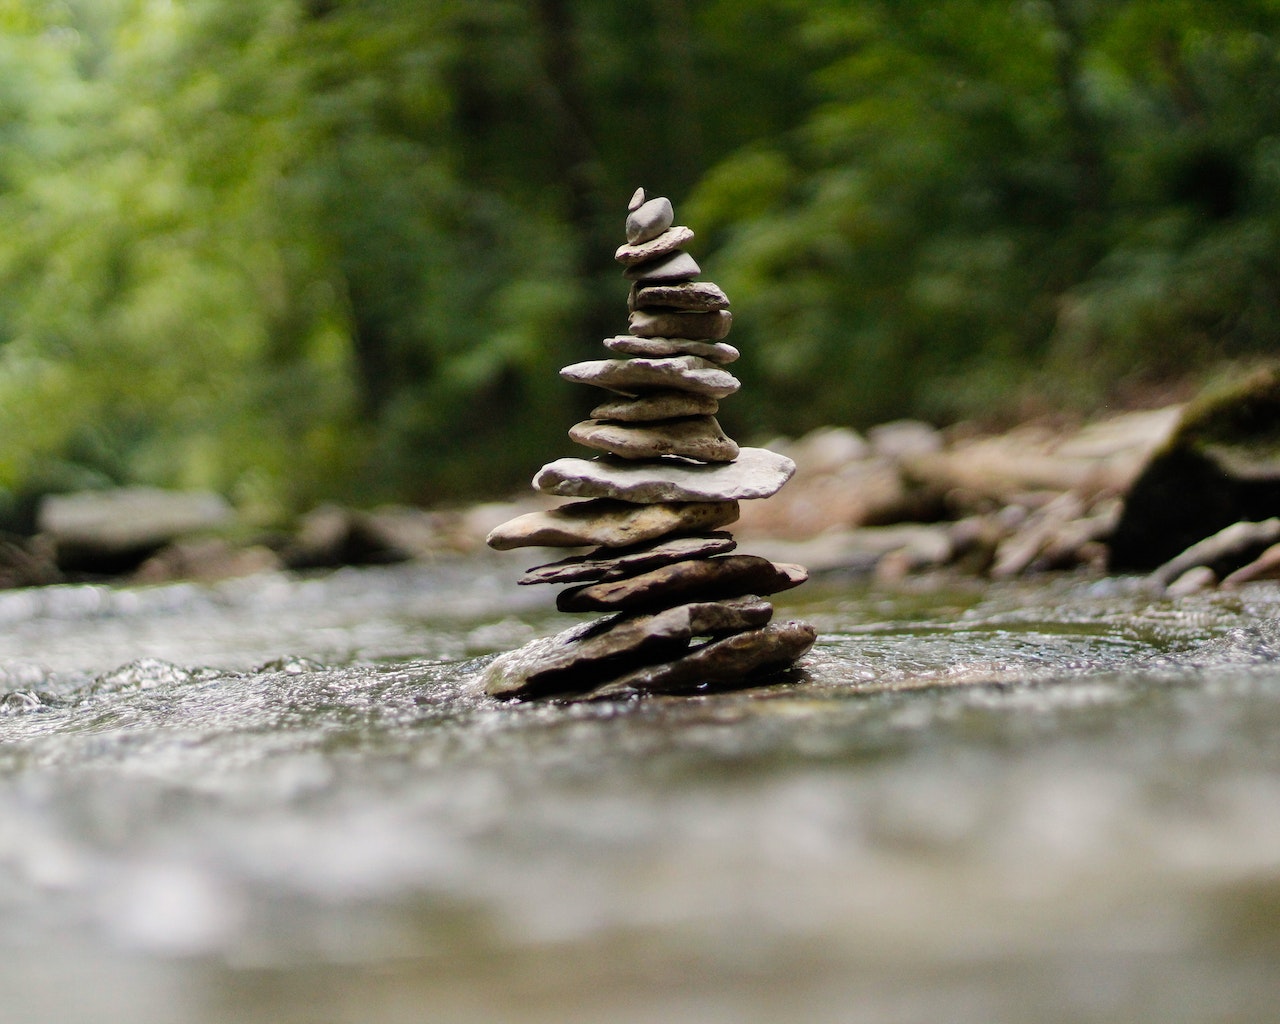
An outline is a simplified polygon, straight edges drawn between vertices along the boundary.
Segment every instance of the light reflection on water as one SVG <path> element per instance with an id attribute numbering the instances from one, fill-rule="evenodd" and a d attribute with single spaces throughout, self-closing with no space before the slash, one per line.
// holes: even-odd
<path id="1" fill-rule="evenodd" d="M 483 656 L 561 626 L 546 593 L 511 585 L 520 566 L 501 560 L 347 572 L 297 582 L 271 576 L 212 588 L 61 588 L 0 596 L 0 906 L 0 995 L 5 1021 L 554 1021 L 1180 1021 L 1268 1019 L 1280 988 L 1280 588 L 1155 603 L 1122 581 L 931 587 L 893 592 L 811 583 L 779 611 L 812 619 L 824 635 L 792 684 L 749 693 L 583 706 L 499 705 L 474 692 Z"/>

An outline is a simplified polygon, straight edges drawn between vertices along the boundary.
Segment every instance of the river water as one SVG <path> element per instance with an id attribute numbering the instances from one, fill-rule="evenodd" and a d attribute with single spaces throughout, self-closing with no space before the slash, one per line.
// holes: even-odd
<path id="1" fill-rule="evenodd" d="M 822 637 L 790 684 L 751 692 L 585 705 L 503 705 L 476 693 L 475 676 L 489 655 L 571 621 L 551 611 L 550 588 L 514 586 L 521 558 L 490 557 L 299 578 L 268 575 L 213 586 L 59 587 L 0 595 L 0 1021 L 60 1024 L 322 1024 L 351 1021 L 688 1022 L 1253 1022 L 1277 1019 L 1280 962 L 1280 586 L 1156 602 L 1128 582 L 1066 579 L 996 586 L 938 582 L 882 590 L 854 580 L 817 580 L 777 601 L 780 615 L 813 620 Z"/>

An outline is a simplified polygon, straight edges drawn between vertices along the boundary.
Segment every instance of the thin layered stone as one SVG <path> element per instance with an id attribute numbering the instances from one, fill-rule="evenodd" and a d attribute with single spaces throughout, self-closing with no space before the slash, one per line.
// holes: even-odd
<path id="1" fill-rule="evenodd" d="M 676 356 L 664 358 L 642 358 L 585 361 L 565 367 L 559 372 L 562 378 L 575 382 L 589 384 L 626 395 L 637 396 L 648 391 L 663 390 L 686 391 L 718 399 L 736 392 L 740 386 L 738 379 L 715 363 L 695 356 Z"/>
<path id="2" fill-rule="evenodd" d="M 534 487 L 541 491 L 562 496 L 617 499 L 637 503 L 684 501 L 733 501 L 765 498 L 777 492 L 793 475 L 796 466 L 790 458 L 764 449 L 741 447 L 738 459 L 731 463 L 703 465 L 672 459 L 641 463 L 622 462 L 604 459 L 563 458 L 544 466 L 534 479 Z"/>
<path id="3" fill-rule="evenodd" d="M 624 270 L 623 275 L 626 279 L 642 283 L 672 283 L 689 280 L 698 276 L 701 272 L 699 265 L 689 254 L 683 251 L 677 251 L 640 264 L 629 266 Z"/>
<path id="4" fill-rule="evenodd" d="M 665 456 L 677 456 L 707 462 L 731 462 L 739 455 L 739 446 L 725 434 L 714 417 L 706 416 L 638 424 L 621 424 L 591 419 L 575 424 L 569 431 L 570 438 L 579 444 L 628 460 L 649 459 Z"/>
<path id="5" fill-rule="evenodd" d="M 628 296 L 628 310 L 632 311 L 637 309 L 657 307 L 696 311 L 708 311 L 728 308 L 730 304 L 727 295 L 719 286 L 711 282 L 697 282 L 692 281 L 681 284 L 641 286 L 633 285 Z"/>
<path id="6" fill-rule="evenodd" d="M 793 588 L 807 580 L 807 571 L 802 566 L 773 562 L 760 556 L 733 554 L 703 559 L 693 559 L 669 564 L 622 579 L 585 585 L 562 591 L 557 598 L 557 608 L 563 612 L 648 610 L 694 600 L 707 601 L 728 598 L 746 593 L 767 595 Z"/>
<path id="7" fill-rule="evenodd" d="M 602 344 L 611 351 L 630 356 L 657 358 L 681 355 L 693 355 L 721 365 L 732 363 L 740 357 L 740 350 L 727 343 L 683 338 L 641 337 L 628 335 L 606 338 Z"/>
<path id="8" fill-rule="evenodd" d="M 619 246 L 615 252 L 615 260 L 627 266 L 641 264 L 669 254 L 681 248 L 694 238 L 694 232 L 686 226 L 673 226 L 647 241 L 636 244 L 627 243 Z"/>
<path id="9" fill-rule="evenodd" d="M 481 681 L 487 694 L 499 697 L 521 697 L 580 692 L 597 684 L 599 679 L 668 659 L 686 648 L 695 636 L 721 636 L 758 629 L 770 621 L 774 608 L 768 603 L 750 595 L 733 601 L 685 604 L 651 615 L 612 617 L 572 628 L 554 636 L 537 640 L 495 658 L 485 670 Z"/>
<path id="10" fill-rule="evenodd" d="M 728 532 L 715 532 L 700 536 L 677 537 L 627 549 L 599 549 L 583 555 L 569 556 L 563 559 L 531 568 L 516 583 L 523 585 L 547 583 L 596 582 L 622 578 L 674 562 L 729 553 L 737 547 L 736 542 Z"/>
<path id="11" fill-rule="evenodd" d="M 816 630 L 810 623 L 794 621 L 772 623 L 758 630 L 742 632 L 704 645 L 673 661 L 636 669 L 596 688 L 588 696 L 593 699 L 614 699 L 642 694 L 685 693 L 702 690 L 756 685 L 791 666 L 812 647 L 816 639 Z"/>
<path id="12" fill-rule="evenodd" d="M 673 225 L 674 219 L 673 207 L 669 199 L 662 197 L 657 197 L 646 202 L 642 200 L 640 204 L 631 208 L 625 223 L 625 231 L 627 242 L 633 245 L 644 243 L 656 238 Z"/>
<path id="13" fill-rule="evenodd" d="M 698 395 L 688 392 L 667 391 L 651 393 L 633 398 L 622 398 L 601 403 L 591 410 L 590 417 L 594 419 L 624 422 L 646 422 L 698 415 L 713 415 L 718 411 L 719 402 L 710 396 Z"/>
<path id="14" fill-rule="evenodd" d="M 718 341 L 728 335 L 732 324 L 732 314 L 727 310 L 700 312 L 673 311 L 653 312 L 646 310 L 637 310 L 629 313 L 630 332 L 639 337 L 660 337 Z"/>
<path id="15" fill-rule="evenodd" d="M 499 551 L 531 546 L 556 547 L 625 547 L 672 535 L 707 532 L 734 522 L 740 517 L 737 502 L 725 501 L 640 504 L 603 499 L 566 504 L 554 509 L 529 513 L 512 519 L 491 531 L 486 544 Z"/>

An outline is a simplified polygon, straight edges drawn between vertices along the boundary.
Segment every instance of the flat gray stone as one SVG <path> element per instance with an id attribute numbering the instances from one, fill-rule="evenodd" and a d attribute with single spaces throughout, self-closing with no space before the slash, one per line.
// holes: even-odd
<path id="1" fill-rule="evenodd" d="M 701 272 L 699 265 L 689 254 L 683 251 L 677 251 L 644 263 L 628 266 L 622 274 L 626 279 L 643 283 L 671 283 L 688 280 L 697 277 Z"/>
<path id="2" fill-rule="evenodd" d="M 726 310 L 702 312 L 673 311 L 669 312 L 652 312 L 645 310 L 635 310 L 628 315 L 631 333 L 639 337 L 657 337 L 698 340 L 720 340 L 728 335 L 732 322 L 732 314 Z"/>
<path id="3" fill-rule="evenodd" d="M 560 547 L 582 547 L 587 546 L 624 547 L 676 534 L 700 533 L 727 525 L 739 519 L 737 502 L 727 501 L 639 504 L 608 500 L 595 500 L 567 504 L 551 510 L 529 513 L 510 520 L 491 531 L 485 542 L 496 550 L 508 550 L 531 546 Z"/>
<path id="4" fill-rule="evenodd" d="M 642 504 L 677 501 L 732 501 L 765 498 L 775 494 L 795 472 L 795 463 L 785 456 L 760 448 L 743 447 L 734 463 L 703 465 L 673 460 L 638 463 L 564 458 L 544 466 L 534 479 L 534 487 L 541 491 L 562 496 L 610 498 Z"/>
<path id="5" fill-rule="evenodd" d="M 628 211 L 633 212 L 640 208 L 646 201 L 645 191 L 642 187 L 636 189 L 628 203 Z"/>
<path id="6" fill-rule="evenodd" d="M 695 603 L 669 608 L 657 614 L 608 618 L 573 627 L 552 637 L 540 639 L 498 656 L 487 667 L 481 679 L 486 692 L 497 697 L 530 697 L 583 692 L 620 673 L 668 659 L 686 649 L 695 636 L 718 636 L 762 628 L 771 619 L 773 610 L 769 603 L 753 597 L 711 604 Z"/>
<path id="7" fill-rule="evenodd" d="M 684 693 L 713 689 L 736 688 L 767 683 L 771 677 L 792 665 L 811 648 L 816 639 L 816 631 L 811 624 L 794 620 L 781 623 L 771 623 L 761 629 L 743 632 L 701 646 L 673 661 L 635 669 L 591 691 L 588 695 L 591 699 L 617 698 L 650 693 Z"/>
<path id="8" fill-rule="evenodd" d="M 604 340 L 603 345 L 610 350 L 624 355 L 657 358 L 679 355 L 692 355 L 723 365 L 736 361 L 741 355 L 738 349 L 726 343 L 684 338 L 642 337 L 627 335 L 612 337 Z"/>
<path id="9" fill-rule="evenodd" d="M 746 594 L 767 595 L 793 588 L 805 582 L 809 574 L 802 566 L 772 562 L 760 556 L 732 554 L 718 557 L 693 559 L 668 564 L 622 579 L 585 585 L 564 590 L 557 596 L 557 609 L 566 612 L 647 610 L 695 600 L 706 601 L 736 597 Z"/>
<path id="10" fill-rule="evenodd" d="M 628 549 L 598 549 L 584 555 L 576 555 L 529 569 L 516 583 L 523 585 L 546 583 L 596 582 L 626 577 L 673 562 L 728 553 L 736 548 L 736 542 L 728 532 L 714 532 L 705 535 L 672 538 Z"/>
<path id="11" fill-rule="evenodd" d="M 590 416 L 594 419 L 627 422 L 645 422 L 697 415 L 714 415 L 718 410 L 720 402 L 709 396 L 692 394 L 688 392 L 660 391 L 633 398 L 622 398 L 601 403 L 591 410 Z"/>
<path id="12" fill-rule="evenodd" d="M 676 226 L 668 228 L 650 240 L 639 244 L 622 244 L 615 252 L 615 260 L 629 267 L 647 262 L 677 251 L 694 238 L 694 232 L 686 226 Z"/>
<path id="13" fill-rule="evenodd" d="M 152 549 L 184 536 L 229 528 L 235 521 L 235 512 L 224 498 L 212 492 L 170 491 L 139 486 L 45 496 L 39 505 L 38 528 L 55 542 L 59 549 L 107 555 Z"/>
<path id="14" fill-rule="evenodd" d="M 692 355 L 662 358 L 638 358 L 611 360 L 593 360 L 573 364 L 560 370 L 561 377 L 570 381 L 588 384 L 632 396 L 655 390 L 671 390 L 686 391 L 718 399 L 734 393 L 741 387 L 737 378 L 713 362 Z"/>
<path id="15" fill-rule="evenodd" d="M 569 431 L 570 438 L 580 444 L 627 460 L 648 459 L 671 455 L 707 462 L 732 462 L 739 455 L 739 446 L 725 434 L 714 417 L 702 416 L 632 425 L 591 419 L 577 423 Z"/>
<path id="16" fill-rule="evenodd" d="M 727 296 L 719 286 L 711 282 L 692 282 L 670 285 L 633 286 L 628 295 L 628 310 L 651 307 L 670 308 L 694 311 L 708 311 L 728 308 L 730 304 Z"/>
<path id="17" fill-rule="evenodd" d="M 632 208 L 626 220 L 625 229 L 627 242 L 633 245 L 641 244 L 656 238 L 673 225 L 674 213 L 670 200 L 664 197 L 656 197 L 645 202 L 641 191 L 642 204 Z"/>

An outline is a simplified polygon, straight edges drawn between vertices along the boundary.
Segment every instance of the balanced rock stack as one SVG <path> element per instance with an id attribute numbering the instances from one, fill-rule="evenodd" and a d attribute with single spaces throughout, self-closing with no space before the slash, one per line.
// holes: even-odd
<path id="1" fill-rule="evenodd" d="M 560 371 L 563 378 L 605 389 L 611 395 L 568 432 L 574 441 L 605 454 L 592 459 L 564 458 L 544 466 L 532 483 L 538 491 L 581 500 L 514 518 L 489 534 L 488 545 L 503 550 L 526 546 L 594 548 L 529 570 L 518 582 L 571 584 L 556 598 L 559 611 L 613 613 L 496 657 L 483 678 L 489 694 L 512 697 L 563 696 L 608 697 L 644 693 L 681 693 L 758 684 L 792 665 L 815 642 L 815 629 L 804 622 L 772 623 L 773 607 L 763 596 L 795 587 L 808 578 L 805 568 L 734 552 L 737 543 L 722 528 L 739 518 L 739 501 L 770 497 L 790 479 L 795 467 L 789 458 L 763 449 L 740 447 L 725 435 L 715 417 L 720 400 L 738 391 L 739 382 L 726 368 L 740 353 L 725 341 L 732 319 L 724 292 L 713 283 L 696 281 L 701 268 L 682 248 L 694 235 L 689 228 L 675 225 L 671 202 L 636 191 L 629 205 L 625 243 L 615 254 L 630 282 L 630 334 L 603 341 L 611 357 L 574 364 Z"/>

